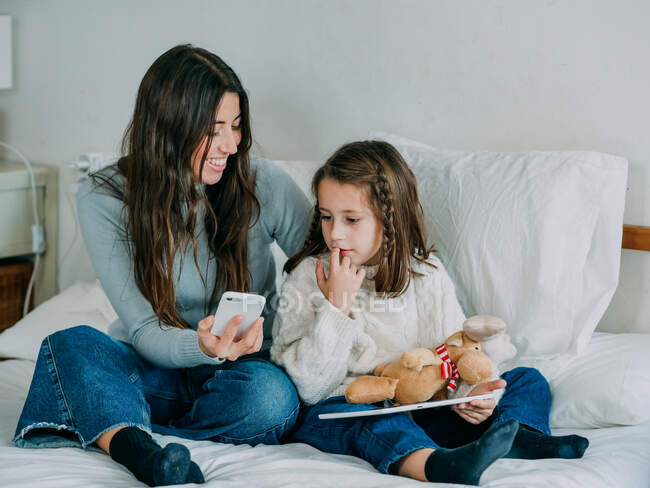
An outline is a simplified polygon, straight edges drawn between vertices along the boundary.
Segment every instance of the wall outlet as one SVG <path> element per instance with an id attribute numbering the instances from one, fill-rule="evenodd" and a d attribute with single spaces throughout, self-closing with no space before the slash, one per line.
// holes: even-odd
<path id="1" fill-rule="evenodd" d="M 36 254 L 41 254 L 45 252 L 45 236 L 44 229 L 43 225 L 32 225 L 31 229 L 32 231 L 32 252 Z"/>
<path id="2" fill-rule="evenodd" d="M 119 158 L 113 154 L 109 153 L 92 152 L 94 153 L 87 153 L 80 155 L 78 160 L 74 161 L 69 164 L 70 168 L 77 170 L 78 174 L 78 180 L 81 180 L 87 177 L 88 173 L 92 173 L 100 170 L 105 167 L 115 163 Z"/>

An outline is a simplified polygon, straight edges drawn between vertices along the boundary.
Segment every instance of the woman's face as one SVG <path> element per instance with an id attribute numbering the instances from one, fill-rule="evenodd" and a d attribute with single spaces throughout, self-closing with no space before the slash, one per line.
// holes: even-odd
<path id="1" fill-rule="evenodd" d="M 202 173 L 199 178 L 200 165 L 208 139 L 207 135 L 203 140 L 194 153 L 192 164 L 195 178 L 199 179 L 203 184 L 210 185 L 216 184 L 220 180 L 227 165 L 228 156 L 237 153 L 237 147 L 241 140 L 241 118 L 238 93 L 226 92 L 222 98 L 216 112 L 212 139 Z"/>

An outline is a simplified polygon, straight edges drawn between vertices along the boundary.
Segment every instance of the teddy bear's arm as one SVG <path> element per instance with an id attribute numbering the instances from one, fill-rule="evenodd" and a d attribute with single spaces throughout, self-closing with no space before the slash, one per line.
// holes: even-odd
<path id="1" fill-rule="evenodd" d="M 424 366 L 435 365 L 441 364 L 441 360 L 432 350 L 424 348 L 417 348 L 403 353 L 401 357 L 402 365 L 407 368 L 416 370 L 416 371 L 420 372 Z"/>
<path id="2" fill-rule="evenodd" d="M 345 396 L 348 403 L 360 404 L 361 403 L 373 403 L 380 402 L 384 400 L 394 398 L 397 385 L 399 380 L 395 378 L 371 376 L 365 375 L 357 378 L 347 387 Z"/>

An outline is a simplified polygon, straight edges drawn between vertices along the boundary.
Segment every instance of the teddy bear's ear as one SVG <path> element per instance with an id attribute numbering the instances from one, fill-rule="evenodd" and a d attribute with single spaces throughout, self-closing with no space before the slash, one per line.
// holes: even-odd
<path id="1" fill-rule="evenodd" d="M 507 327 L 504 321 L 497 317 L 485 315 L 478 315 L 468 318 L 463 324 L 463 329 L 472 340 L 479 342 L 499 334 L 504 333 Z"/>
<path id="2" fill-rule="evenodd" d="M 452 335 L 445 341 L 448 346 L 453 346 L 462 347 L 464 342 L 463 337 L 463 333 L 464 332 L 461 331 L 457 332 Z"/>

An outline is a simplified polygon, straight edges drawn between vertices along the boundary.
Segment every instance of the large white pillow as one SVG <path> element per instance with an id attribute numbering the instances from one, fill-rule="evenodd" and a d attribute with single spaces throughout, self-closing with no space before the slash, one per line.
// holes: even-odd
<path id="1" fill-rule="evenodd" d="M 650 334 L 614 334 L 596 333 L 585 352 L 564 366 L 559 374 L 551 380 L 552 402 L 550 421 L 552 427 L 583 428 L 596 428 L 620 425 L 633 425 L 650 420 Z"/>
<path id="2" fill-rule="evenodd" d="M 486 314 L 499 316 L 508 323 L 510 333 L 521 357 L 551 358 L 584 350 L 597 324 L 608 305 L 617 285 L 628 162 L 623 158 L 587 151 L 523 152 L 468 152 L 441 150 L 397 136 L 373 132 L 372 138 L 385 140 L 396 146 L 415 173 L 425 214 L 428 236 L 456 284 L 456 291 L 467 315 Z"/>
<path id="3" fill-rule="evenodd" d="M 298 186 L 305 194 L 309 200 L 313 203 L 314 199 L 311 190 L 311 181 L 316 170 L 323 164 L 318 162 L 306 161 L 272 160 L 272 162 L 281 168 L 291 176 Z"/>
<path id="4" fill-rule="evenodd" d="M 78 325 L 90 325 L 106 333 L 110 323 L 118 318 L 99 283 L 78 282 L 52 298 L 41 304 L 13 326 L 0 334 L 0 358 L 16 358 L 36 361 L 42 340 L 47 336 L 57 331 Z"/>

